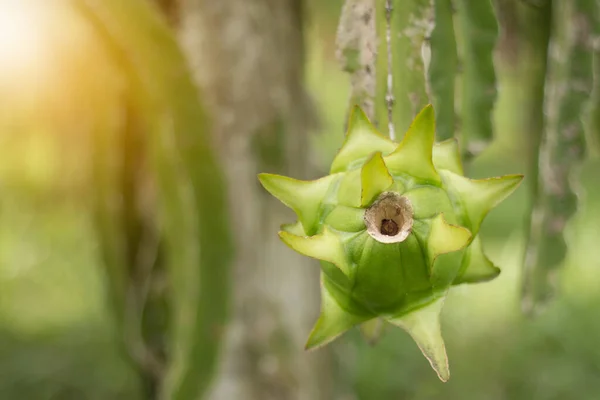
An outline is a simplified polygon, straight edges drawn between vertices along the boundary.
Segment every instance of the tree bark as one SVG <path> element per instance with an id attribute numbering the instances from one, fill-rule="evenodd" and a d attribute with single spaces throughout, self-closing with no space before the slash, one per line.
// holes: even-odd
<path id="1" fill-rule="evenodd" d="M 236 238 L 237 253 L 234 272 L 232 317 L 217 379 L 209 399 L 329 399 L 326 367 L 327 351 L 304 353 L 304 342 L 319 313 L 319 269 L 317 263 L 295 254 L 278 240 L 277 233 L 280 224 L 293 221 L 293 214 L 261 190 L 256 176 L 260 172 L 272 172 L 290 175 L 302 179 L 316 178 L 309 167 L 309 147 L 307 133 L 313 126 L 315 119 L 308 96 L 303 87 L 304 63 L 303 12 L 301 0 L 181 0 L 170 5 L 163 2 L 164 10 L 178 9 L 178 16 L 169 15 L 170 21 L 177 23 L 180 40 L 212 118 L 212 130 L 228 173 L 231 217 Z"/>

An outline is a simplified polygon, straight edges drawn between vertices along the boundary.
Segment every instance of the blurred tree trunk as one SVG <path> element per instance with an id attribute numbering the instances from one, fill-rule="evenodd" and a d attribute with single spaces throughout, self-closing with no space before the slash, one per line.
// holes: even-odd
<path id="1" fill-rule="evenodd" d="M 316 263 L 296 255 L 278 240 L 277 233 L 280 224 L 293 221 L 293 214 L 264 192 L 259 186 L 256 175 L 260 172 L 282 173 L 303 179 L 316 178 L 315 173 L 310 171 L 308 134 L 315 121 L 310 102 L 302 84 L 304 73 L 303 10 L 301 0 L 156 0 L 178 30 L 181 42 L 213 119 L 213 137 L 217 141 L 228 172 L 231 213 L 237 248 L 233 287 L 233 309 L 223 356 L 210 399 L 278 399 L 328 399 L 327 350 L 311 353 L 304 352 L 304 342 L 319 312 L 319 269 Z"/>

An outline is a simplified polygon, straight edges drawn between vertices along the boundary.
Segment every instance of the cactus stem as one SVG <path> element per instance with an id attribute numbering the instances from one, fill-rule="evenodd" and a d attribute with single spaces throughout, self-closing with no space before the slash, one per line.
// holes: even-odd
<path id="1" fill-rule="evenodd" d="M 393 120 L 393 107 L 394 103 L 393 86 L 393 62 L 392 57 L 391 34 L 391 19 L 393 8 L 391 0 L 386 0 L 385 8 L 386 24 L 386 35 L 387 57 L 387 86 L 386 103 L 388 115 L 388 127 L 389 135 L 392 140 L 395 140 L 395 132 Z"/>
<path id="2" fill-rule="evenodd" d="M 564 231 L 565 226 L 578 210 L 578 193 L 575 180 L 585 156 L 584 125 L 580 115 L 591 94 L 593 83 L 592 56 L 592 40 L 593 18 L 595 3 L 580 0 L 572 2 L 558 3 L 551 21 L 553 32 L 550 42 L 549 90 L 546 90 L 546 113 L 548 120 L 544 139 L 540 148 L 538 191 L 530 227 L 530 234 L 524 262 L 525 279 L 523 285 L 523 297 L 522 306 L 525 313 L 532 316 L 543 310 L 557 292 L 556 276 L 566 259 L 568 249 Z"/>
<path id="3" fill-rule="evenodd" d="M 367 209 L 364 218 L 368 234 L 380 243 L 398 243 L 404 241 L 411 232 L 413 224 L 413 208 L 408 198 L 399 195 L 393 192 L 384 192 L 379 197 L 375 203 Z"/>
<path id="4" fill-rule="evenodd" d="M 341 16 L 339 21 L 336 40 L 337 50 L 336 54 L 343 70 L 350 74 L 351 86 L 349 113 L 354 105 L 358 105 L 363 109 L 370 119 L 374 119 L 375 111 L 374 99 L 375 95 L 375 76 L 376 70 L 375 66 L 376 54 L 375 4 L 374 0 L 346 0 L 343 6 Z"/>

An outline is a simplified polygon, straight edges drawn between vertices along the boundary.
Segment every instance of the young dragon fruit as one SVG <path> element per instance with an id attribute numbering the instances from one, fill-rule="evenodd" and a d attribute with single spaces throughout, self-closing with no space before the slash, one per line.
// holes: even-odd
<path id="1" fill-rule="evenodd" d="M 305 347 L 311 349 L 326 345 L 357 324 L 366 328 L 381 319 L 404 329 L 411 335 L 442 381 L 449 379 L 448 361 L 440 328 L 439 315 L 449 289 L 454 285 L 487 281 L 496 277 L 501 272 L 484 254 L 478 234 L 480 226 L 487 213 L 515 190 L 522 180 L 523 175 L 508 175 L 496 178 L 474 180 L 464 177 L 457 143 L 454 139 L 434 144 L 435 132 L 434 110 L 430 104 L 418 114 L 399 145 L 379 133 L 359 107 L 354 108 L 349 121 L 346 139 L 333 161 L 329 175 L 314 181 L 302 181 L 279 175 L 260 174 L 259 179 L 266 190 L 297 213 L 297 223 L 282 226 L 279 236 L 293 250 L 321 261 L 321 313 Z"/>

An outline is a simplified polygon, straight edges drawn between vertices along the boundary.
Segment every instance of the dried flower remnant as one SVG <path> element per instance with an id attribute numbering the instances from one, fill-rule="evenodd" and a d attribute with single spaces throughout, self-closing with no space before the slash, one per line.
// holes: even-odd
<path id="1" fill-rule="evenodd" d="M 410 233 L 413 224 L 412 211 L 412 207 L 408 199 L 393 192 L 383 192 L 377 201 L 366 210 L 364 219 L 369 235 L 379 242 L 384 243 L 396 243 L 404 241 Z"/>

